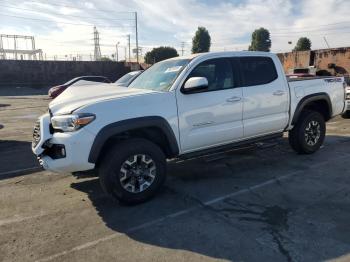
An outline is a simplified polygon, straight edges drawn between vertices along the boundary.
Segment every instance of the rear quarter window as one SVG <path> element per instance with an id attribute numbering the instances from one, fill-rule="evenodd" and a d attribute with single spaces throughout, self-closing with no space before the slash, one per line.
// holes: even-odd
<path id="1" fill-rule="evenodd" d="M 272 59 L 268 57 L 240 57 L 240 66 L 242 74 L 242 86 L 249 86 L 262 85 L 270 83 L 277 79 L 278 77 L 277 71 L 274 63 Z"/>

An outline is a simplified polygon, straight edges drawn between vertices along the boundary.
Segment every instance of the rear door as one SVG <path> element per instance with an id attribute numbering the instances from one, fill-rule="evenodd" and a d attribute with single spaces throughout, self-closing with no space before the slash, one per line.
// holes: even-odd
<path id="1" fill-rule="evenodd" d="M 289 99 L 288 88 L 283 78 L 279 75 L 273 59 L 269 57 L 257 56 L 249 56 L 245 57 L 240 57 L 239 62 L 241 74 L 241 83 L 243 94 L 243 117 L 244 137 L 246 138 L 283 131 L 288 122 L 289 108 Z"/>
<path id="2" fill-rule="evenodd" d="M 181 147 L 183 153 L 194 151 L 199 149 L 203 149 L 217 145 L 226 144 L 243 138 L 242 111 L 243 106 L 242 101 L 242 88 L 237 87 L 238 79 L 234 76 L 238 73 L 233 67 L 229 58 L 216 58 L 201 62 L 190 72 L 186 79 L 193 77 L 206 77 L 209 85 L 208 89 L 199 93 L 185 94 L 179 89 L 177 95 L 178 111 Z"/>

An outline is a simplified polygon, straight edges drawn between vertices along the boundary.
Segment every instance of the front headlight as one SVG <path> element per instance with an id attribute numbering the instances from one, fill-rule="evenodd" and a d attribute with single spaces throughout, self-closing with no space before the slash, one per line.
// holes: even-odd
<path id="1" fill-rule="evenodd" d="M 94 114 L 83 113 L 81 114 L 77 114 L 65 115 L 55 116 L 51 118 L 51 122 L 53 129 L 65 132 L 72 132 L 77 130 L 87 125 L 93 121 L 96 117 Z"/>

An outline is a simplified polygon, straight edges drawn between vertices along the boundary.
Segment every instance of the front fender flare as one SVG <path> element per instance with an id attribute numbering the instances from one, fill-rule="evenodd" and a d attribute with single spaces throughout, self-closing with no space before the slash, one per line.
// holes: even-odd
<path id="1" fill-rule="evenodd" d="M 173 131 L 168 122 L 164 118 L 157 116 L 150 116 L 148 117 L 142 117 L 124 120 L 118 122 L 112 123 L 104 127 L 100 130 L 96 136 L 91 149 L 88 160 L 91 163 L 96 163 L 103 147 L 106 141 L 110 138 L 114 136 L 127 131 L 130 130 L 149 127 L 156 127 L 160 129 L 165 135 L 167 139 L 170 149 L 171 154 L 175 156 L 179 154 L 179 149 L 177 141 Z"/>

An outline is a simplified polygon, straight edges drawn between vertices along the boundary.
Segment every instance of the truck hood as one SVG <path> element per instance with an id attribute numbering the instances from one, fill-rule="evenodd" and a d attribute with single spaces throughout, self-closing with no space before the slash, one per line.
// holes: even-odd
<path id="1" fill-rule="evenodd" d="M 56 98 L 49 104 L 49 108 L 54 115 L 61 114 L 68 114 L 81 107 L 89 104 L 112 99 L 119 99 L 131 96 L 141 95 L 151 93 L 155 91 L 150 90 L 130 88 L 118 86 L 114 84 L 107 84 L 99 83 L 92 85 L 78 85 L 72 86 L 68 88 L 60 95 Z"/>

